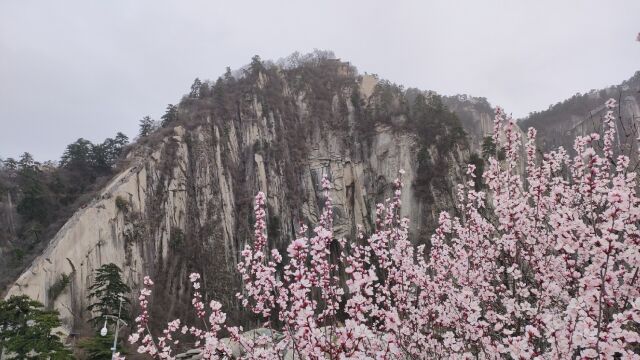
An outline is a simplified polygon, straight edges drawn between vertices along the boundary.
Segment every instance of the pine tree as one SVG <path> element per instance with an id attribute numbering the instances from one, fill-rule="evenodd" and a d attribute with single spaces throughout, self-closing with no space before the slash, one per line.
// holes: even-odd
<path id="1" fill-rule="evenodd" d="M 60 360 L 73 359 L 72 353 L 62 342 L 59 333 L 52 333 L 53 329 L 61 325 L 58 312 L 45 310 L 42 304 L 24 295 L 11 297 L 7 300 L 0 300 L 0 347 L 0 353 L 7 355 L 13 355 L 13 358 L 22 359 L 26 358 Z M 37 353 L 36 357 L 30 356 Z"/>
<path id="2" fill-rule="evenodd" d="M 162 127 L 166 127 L 170 124 L 178 120 L 178 109 L 177 105 L 169 104 L 168 103 L 165 114 L 160 118 L 162 119 L 161 124 Z"/>
<path id="3" fill-rule="evenodd" d="M 116 163 L 120 156 L 124 147 L 128 144 L 128 137 L 119 131 L 114 138 L 107 138 L 100 144 L 91 144 L 91 150 L 89 154 L 89 159 L 92 169 L 99 175 L 108 174 Z"/>
<path id="4" fill-rule="evenodd" d="M 30 168 L 39 165 L 34 159 L 32 155 L 28 152 L 24 152 L 20 157 L 19 164 L 20 168 L 24 169 L 26 168 Z"/>
<path id="5" fill-rule="evenodd" d="M 3 168 L 8 170 L 13 171 L 17 170 L 18 164 L 18 163 L 14 158 L 10 157 L 3 161 Z"/>
<path id="6" fill-rule="evenodd" d="M 122 307 L 120 310 L 120 318 L 126 321 L 130 319 L 128 309 L 130 302 L 125 295 L 131 291 L 129 287 L 122 280 L 121 275 L 122 271 L 116 264 L 111 263 L 100 266 L 95 272 L 95 278 L 93 283 L 89 288 L 89 298 L 95 301 L 86 308 L 95 315 L 90 321 L 96 330 L 104 320 L 106 315 L 118 316 L 120 303 L 120 299 L 122 296 Z"/>
<path id="7" fill-rule="evenodd" d="M 91 156 L 93 144 L 89 141 L 80 137 L 77 141 L 67 146 L 61 158 L 60 163 L 62 167 L 79 170 L 85 170 L 89 168 L 91 163 Z"/>
<path id="8" fill-rule="evenodd" d="M 482 155 L 485 160 L 493 156 L 494 157 L 501 161 L 505 160 L 506 155 L 503 149 L 498 149 L 491 136 L 486 136 L 483 141 L 482 146 Z"/>
<path id="9" fill-rule="evenodd" d="M 149 116 L 145 116 L 144 118 L 140 120 L 139 125 L 139 137 L 145 137 L 149 135 L 154 129 L 154 120 L 152 120 Z"/>
<path id="10" fill-rule="evenodd" d="M 191 98 L 200 98 L 201 96 L 201 90 L 203 85 L 202 81 L 198 78 L 196 78 L 191 86 L 191 88 L 189 96 Z"/>
<path id="11" fill-rule="evenodd" d="M 227 66 L 225 70 L 224 78 L 225 82 L 230 83 L 234 82 L 235 80 L 235 79 L 232 73 L 231 68 Z"/>
<path id="12" fill-rule="evenodd" d="M 265 70 L 265 67 L 259 55 L 254 55 L 249 66 L 248 70 L 245 70 L 245 74 L 247 74 L 251 76 L 256 76 L 261 72 Z"/>
<path id="13" fill-rule="evenodd" d="M 43 180 L 43 175 L 36 165 L 29 153 L 24 153 L 18 163 L 18 179 L 22 196 L 17 205 L 16 211 L 27 221 L 35 221 L 41 223 L 47 222 L 48 210 L 50 210 L 50 200 L 47 193 L 46 185 Z"/>
<path id="14" fill-rule="evenodd" d="M 122 151 L 128 143 L 128 137 L 124 134 L 119 131 L 113 139 L 110 138 L 106 139 L 103 145 L 105 147 L 107 158 L 107 163 L 110 168 L 114 166 L 122 153 Z"/>

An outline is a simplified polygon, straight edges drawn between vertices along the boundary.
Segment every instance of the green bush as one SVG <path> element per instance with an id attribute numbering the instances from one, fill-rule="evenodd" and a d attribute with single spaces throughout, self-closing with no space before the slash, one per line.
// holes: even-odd
<path id="1" fill-rule="evenodd" d="M 143 235 L 143 225 L 139 222 L 134 222 L 131 228 L 123 231 L 123 236 L 127 244 L 128 245 L 129 245 L 142 239 Z"/>
<path id="2" fill-rule="evenodd" d="M 54 302 L 66 288 L 70 283 L 70 276 L 64 273 L 63 273 L 60 278 L 55 281 L 49 288 L 48 291 L 49 305 L 52 305 Z"/>
<path id="3" fill-rule="evenodd" d="M 0 349 L 2 353 L 2 358 L 25 359 L 44 359 L 61 360 L 74 359 L 72 353 L 64 344 L 62 340 L 62 333 L 56 330 L 61 324 L 58 312 L 45 310 L 42 304 L 24 295 L 19 296 L 13 296 L 5 300 L 0 299 L 0 324 L 2 324 L 2 335 L 0 339 Z M 33 353 L 37 354 L 34 358 Z"/>
<path id="4" fill-rule="evenodd" d="M 112 350 L 111 350 L 114 334 L 110 330 L 106 336 L 101 336 L 97 333 L 95 336 L 82 339 L 78 342 L 78 348 L 82 349 L 87 360 L 108 360 L 112 359 Z M 124 354 L 121 344 L 120 338 L 117 344 L 117 350 L 121 355 Z"/>
<path id="5" fill-rule="evenodd" d="M 171 249 L 176 250 L 180 248 L 183 245 L 185 236 L 183 231 L 180 228 L 176 227 L 172 227 L 171 230 L 170 236 L 169 245 Z"/>
<path id="6" fill-rule="evenodd" d="M 124 213 L 128 212 L 129 208 L 129 202 L 121 196 L 117 196 L 115 200 L 115 202 L 116 208 Z"/>
<path id="7" fill-rule="evenodd" d="M 25 256 L 25 253 L 23 249 L 17 248 L 13 250 L 13 259 L 19 263 L 21 263 Z"/>
<path id="8" fill-rule="evenodd" d="M 280 217 L 277 215 L 271 215 L 268 220 L 267 227 L 267 233 L 269 238 L 273 240 L 279 238 L 280 236 Z"/>

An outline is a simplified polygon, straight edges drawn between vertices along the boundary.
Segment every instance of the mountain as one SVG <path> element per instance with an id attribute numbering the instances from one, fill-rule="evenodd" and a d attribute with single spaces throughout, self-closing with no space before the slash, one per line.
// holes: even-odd
<path id="1" fill-rule="evenodd" d="M 322 206 L 320 182 L 324 175 L 332 181 L 336 233 L 353 241 L 358 223 L 368 230 L 372 229 L 376 203 L 391 195 L 392 183 L 400 170 L 404 169 L 403 213 L 412 217 L 411 230 L 416 243 L 427 243 L 440 211 L 453 209 L 455 184 L 460 183 L 469 155 L 468 141 L 457 117 L 447 109 L 442 98 L 430 92 L 406 91 L 398 86 L 370 75 L 359 75 L 353 66 L 324 54 L 316 54 L 302 59 L 296 58 L 277 65 L 254 59 L 250 66 L 235 74 L 229 72 L 215 82 L 198 82 L 179 104 L 176 116 L 163 127 L 132 146 L 121 166 L 122 170 L 84 206 L 73 215 L 8 290 L 7 294 L 25 294 L 59 310 L 68 332 L 86 332 L 87 288 L 91 285 L 94 268 L 112 262 L 123 268 L 126 282 L 134 289 L 138 289 L 143 276 L 150 275 L 155 279 L 157 296 L 151 305 L 154 319 L 160 322 L 180 316 L 188 318 L 191 311 L 187 275 L 194 270 L 203 274 L 203 292 L 221 301 L 235 322 L 251 325 L 251 317 L 240 313 L 234 294 L 241 289 L 235 268 L 241 250 L 251 238 L 253 221 L 253 197 L 259 190 L 267 194 L 269 245 L 283 252 L 302 224 L 315 225 Z M 50 292 L 62 282 L 66 283 L 62 291 Z"/>

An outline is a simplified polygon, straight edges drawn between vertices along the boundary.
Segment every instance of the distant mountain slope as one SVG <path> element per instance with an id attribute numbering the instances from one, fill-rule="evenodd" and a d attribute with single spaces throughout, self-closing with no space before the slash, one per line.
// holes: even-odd
<path id="1" fill-rule="evenodd" d="M 637 147 L 637 139 L 640 134 L 639 124 L 640 120 L 640 71 L 620 85 L 613 86 L 600 90 L 594 90 L 585 94 L 577 94 L 571 98 L 552 106 L 547 110 L 534 113 L 519 122 L 521 129 L 526 130 L 529 126 L 537 129 L 542 149 L 549 150 L 562 146 L 569 150 L 573 149 L 573 140 L 575 136 L 582 135 L 601 130 L 602 116 L 606 110 L 604 104 L 610 97 L 618 100 L 619 108 L 616 112 L 617 118 L 618 133 L 616 145 L 619 151 L 630 154 L 634 154 Z"/>

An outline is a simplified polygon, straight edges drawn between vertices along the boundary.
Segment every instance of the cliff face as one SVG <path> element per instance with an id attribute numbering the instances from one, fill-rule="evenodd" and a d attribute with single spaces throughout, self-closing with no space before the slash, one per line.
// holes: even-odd
<path id="1" fill-rule="evenodd" d="M 448 108 L 457 115 L 461 123 L 468 135 L 470 150 L 482 154 L 482 145 L 484 138 L 493 134 L 494 120 L 494 110 L 485 98 L 479 98 L 466 95 L 459 95 L 455 96 L 448 96 L 443 99 Z"/>
<path id="2" fill-rule="evenodd" d="M 81 331 L 87 318 L 87 289 L 92 282 L 94 268 L 112 262 L 123 268 L 126 282 L 137 292 L 143 276 L 151 275 L 157 283 L 152 308 L 158 322 L 190 313 L 188 274 L 193 271 L 202 272 L 204 293 L 221 301 L 237 322 L 240 317 L 233 294 L 239 289 L 235 268 L 241 250 L 251 238 L 253 197 L 259 190 L 267 194 L 269 245 L 284 251 L 302 223 L 315 224 L 321 209 L 320 181 L 324 175 L 332 180 L 336 236 L 353 239 L 358 223 L 371 230 L 376 203 L 390 196 L 392 183 L 400 169 L 404 169 L 403 213 L 411 218 L 411 230 L 416 242 L 426 242 L 440 210 L 453 208 L 453 186 L 460 181 L 468 153 L 467 140 L 459 135 L 458 126 L 439 109 L 421 115 L 403 107 L 403 91 L 381 92 L 371 78 L 358 76 L 348 64 L 326 59 L 286 70 L 254 63 L 239 80 L 229 76 L 183 99 L 179 109 L 179 121 L 140 141 L 128 156 L 128 166 L 109 183 L 90 204 L 77 211 L 58 233 L 45 250 L 15 282 L 6 295 L 25 294 L 59 310 L 67 331 Z M 65 274 L 71 282 L 54 298 L 50 290 Z M 437 131 L 422 131 L 425 123 L 432 124 Z"/>
<path id="3" fill-rule="evenodd" d="M 487 138 L 493 136 L 495 114 L 494 110 L 485 98 L 478 97 L 474 97 L 467 95 L 446 96 L 442 99 L 449 109 L 456 114 L 465 130 L 471 153 L 474 153 L 483 158 L 483 144 Z M 518 170 L 520 174 L 524 174 L 526 163 L 526 153 L 524 147 L 521 146 L 518 164 Z M 520 134 L 521 139 L 526 140 L 527 135 L 519 126 L 515 126 L 513 130 Z"/>

